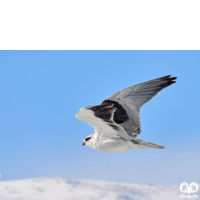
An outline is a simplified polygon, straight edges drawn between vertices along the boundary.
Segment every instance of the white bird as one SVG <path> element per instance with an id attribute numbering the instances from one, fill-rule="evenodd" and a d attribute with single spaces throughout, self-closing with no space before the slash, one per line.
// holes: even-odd
<path id="1" fill-rule="evenodd" d="M 136 137 L 141 131 L 140 114 L 140 110 L 142 106 L 156 95 L 160 91 L 166 87 L 176 82 L 176 77 L 169 77 L 172 75 L 168 75 L 132 86 L 119 91 L 111 96 L 105 100 L 99 105 L 95 106 L 90 106 L 81 108 L 76 114 L 77 118 L 90 124 L 94 128 L 95 132 L 84 139 L 82 145 L 86 145 L 97 150 L 104 152 L 117 152 L 124 151 L 136 148 L 146 149 L 149 148 L 153 148 L 164 149 L 165 147 L 138 139 Z"/>

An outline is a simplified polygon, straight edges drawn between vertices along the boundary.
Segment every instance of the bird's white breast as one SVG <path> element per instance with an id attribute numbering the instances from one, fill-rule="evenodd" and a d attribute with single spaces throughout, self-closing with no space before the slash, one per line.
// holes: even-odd
<path id="1" fill-rule="evenodd" d="M 128 145 L 128 141 L 118 138 L 120 139 L 114 139 L 110 138 L 112 139 L 99 140 L 95 142 L 94 143 L 94 148 L 97 150 L 104 152 L 119 152 L 129 150 L 133 148 L 132 146 Z"/>

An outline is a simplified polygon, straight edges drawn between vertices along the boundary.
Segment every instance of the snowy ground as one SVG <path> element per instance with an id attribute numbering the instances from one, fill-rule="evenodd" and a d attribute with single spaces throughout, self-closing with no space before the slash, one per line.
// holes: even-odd
<path id="1" fill-rule="evenodd" d="M 181 193 L 178 185 L 169 188 L 161 186 L 129 184 L 119 183 L 114 183 L 98 181 L 90 180 L 78 180 L 58 178 L 40 178 L 36 179 L 30 179 L 26 180 L 12 181 L 0 182 L 0 200 L 180 200 Z"/>

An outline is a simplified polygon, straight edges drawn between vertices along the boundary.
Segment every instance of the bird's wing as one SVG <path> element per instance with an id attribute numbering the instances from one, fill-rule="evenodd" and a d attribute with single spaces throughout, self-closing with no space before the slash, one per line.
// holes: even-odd
<path id="1" fill-rule="evenodd" d="M 99 137 L 104 138 L 117 138 L 121 137 L 127 140 L 129 140 L 129 137 L 125 130 L 118 124 L 113 121 L 113 115 L 116 109 L 113 105 L 115 104 L 103 104 L 105 105 L 101 105 L 95 106 L 85 107 L 79 110 L 76 115 L 77 118 L 90 124 L 95 130 L 99 135 Z"/>
<path id="2" fill-rule="evenodd" d="M 129 87 L 126 88 L 114 94 L 102 102 L 101 105 L 107 104 L 112 102 L 117 109 L 114 114 L 114 120 L 116 123 L 121 125 L 128 134 L 129 136 L 133 136 L 136 137 L 141 131 L 140 116 L 140 110 L 142 106 L 143 105 L 151 99 L 160 91 L 166 87 L 176 82 L 174 81 L 177 77 L 169 77 L 172 75 L 167 75 L 169 76 L 165 76 L 145 82 Z"/>

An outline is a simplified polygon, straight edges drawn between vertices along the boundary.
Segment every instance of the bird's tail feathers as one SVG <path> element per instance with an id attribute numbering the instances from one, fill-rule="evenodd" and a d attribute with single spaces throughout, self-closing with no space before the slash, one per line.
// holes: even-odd
<path id="1" fill-rule="evenodd" d="M 147 147 L 151 148 L 164 149 L 166 148 L 163 146 L 152 143 L 142 140 L 135 138 L 133 138 L 130 140 L 137 144 Z"/>

